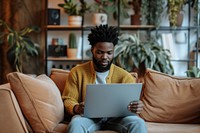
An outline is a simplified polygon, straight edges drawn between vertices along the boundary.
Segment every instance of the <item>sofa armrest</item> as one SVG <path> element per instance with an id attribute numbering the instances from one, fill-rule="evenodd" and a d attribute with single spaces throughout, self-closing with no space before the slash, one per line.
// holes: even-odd
<path id="1" fill-rule="evenodd" d="M 28 133 L 28 131 L 26 127 L 25 121 L 19 106 L 15 97 L 11 89 L 10 90 L 10 86 L 7 82 L 7 84 L 0 85 L 0 129 L 5 133 Z"/>

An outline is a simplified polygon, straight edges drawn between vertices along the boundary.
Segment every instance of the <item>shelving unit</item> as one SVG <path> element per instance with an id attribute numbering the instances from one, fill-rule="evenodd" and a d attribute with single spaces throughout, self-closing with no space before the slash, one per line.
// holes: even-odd
<path id="1" fill-rule="evenodd" d="M 86 55 L 86 50 L 90 48 L 86 38 L 90 30 L 93 26 L 89 26 L 82 23 L 82 26 L 78 27 L 74 27 L 66 25 L 66 22 L 65 24 L 55 25 L 47 25 L 46 28 L 46 51 L 45 55 L 46 67 L 46 73 L 50 75 L 50 69 L 53 67 L 66 69 L 70 69 L 77 64 L 90 60 L 90 57 Z M 124 32 L 128 31 L 132 32 L 149 31 L 150 31 L 150 35 L 155 34 L 163 33 L 167 32 L 171 32 L 171 33 L 179 31 L 186 31 L 187 33 L 187 44 L 186 42 L 187 48 L 187 57 L 185 58 L 175 59 L 171 59 L 172 62 L 177 63 L 181 65 L 183 65 L 187 64 L 185 68 L 183 69 L 187 69 L 189 68 L 191 64 L 193 64 L 197 65 L 198 63 L 198 52 L 194 52 L 195 56 L 194 58 L 191 58 L 190 54 L 192 50 L 191 45 L 191 30 L 193 30 L 200 29 L 198 25 L 191 25 L 190 20 L 191 22 L 190 17 L 191 13 L 192 12 L 188 11 L 188 15 L 189 17 L 188 21 L 188 25 L 180 27 L 178 27 L 175 29 L 168 26 L 162 26 L 158 28 L 157 28 L 153 25 L 120 25 L 119 15 L 118 20 L 116 24 L 113 25 L 115 25 L 119 27 L 120 32 Z M 78 36 L 82 38 L 80 46 L 81 53 L 81 57 L 77 59 L 71 59 L 66 57 L 52 57 L 48 56 L 48 47 L 50 38 L 49 35 L 54 32 L 58 35 L 64 36 L 62 35 L 66 33 L 65 43 L 66 41 L 67 43 L 67 34 L 72 31 L 77 32 Z M 45 8 L 47 9 L 49 8 L 48 3 L 54 1 L 52 0 L 46 0 L 47 7 Z M 198 30 L 197 31 L 197 36 L 196 36 L 198 39 Z M 197 51 L 195 48 L 193 51 Z M 181 70 L 178 67 L 177 70 Z M 177 75 L 180 76 L 184 76 L 182 75 Z M 83 17 L 83 21 L 84 23 L 84 19 Z M 187 10 L 190 10 L 190 6 L 189 9 Z M 62 14 L 61 17 L 63 17 Z M 119 6 L 118 9 L 120 8 Z M 108 24 L 111 25 L 112 25 L 112 24 Z M 61 32 L 63 33 L 58 33 Z"/>
<path id="2" fill-rule="evenodd" d="M 193 15 L 191 11 L 192 10 L 191 5 L 191 3 L 187 3 L 185 6 L 184 15 L 185 18 L 186 16 L 185 22 L 184 20 L 185 24 L 183 26 L 174 28 L 172 27 L 166 26 L 162 26 L 156 29 L 156 34 L 160 33 L 164 33 L 169 32 L 167 33 L 172 33 L 173 37 L 174 40 L 173 41 L 176 39 L 178 38 L 179 39 L 178 37 L 176 38 L 176 33 L 179 33 L 184 32 L 186 41 L 185 43 L 177 44 L 179 43 L 174 43 L 175 51 L 179 55 L 178 59 L 176 59 L 172 58 L 171 61 L 174 67 L 175 71 L 175 75 L 180 76 L 186 76 L 185 72 L 191 67 L 194 66 L 198 66 L 199 61 L 198 60 L 198 52 L 194 52 L 192 51 L 197 51 L 198 47 L 198 41 L 197 43 L 198 38 L 199 26 L 198 22 L 195 23 L 194 21 L 192 24 L 192 18 L 194 19 L 192 15 Z M 182 72 L 181 73 L 181 74 L 178 73 Z M 184 69 L 182 68 L 185 67 Z M 197 20 L 199 20 L 198 18 Z M 185 52 L 184 50 L 185 48 Z"/>

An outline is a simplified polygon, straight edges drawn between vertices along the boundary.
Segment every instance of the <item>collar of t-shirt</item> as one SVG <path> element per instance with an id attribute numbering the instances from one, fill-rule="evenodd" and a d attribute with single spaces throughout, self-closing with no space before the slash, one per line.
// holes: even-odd
<path id="1" fill-rule="evenodd" d="M 96 70 L 96 79 L 95 84 L 106 84 L 106 78 L 108 75 L 109 71 L 103 72 L 97 72 Z"/>

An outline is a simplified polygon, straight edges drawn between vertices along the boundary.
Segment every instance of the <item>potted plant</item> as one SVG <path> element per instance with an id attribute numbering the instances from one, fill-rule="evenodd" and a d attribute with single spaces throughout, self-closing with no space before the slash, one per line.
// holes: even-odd
<path id="1" fill-rule="evenodd" d="M 30 37 L 28 34 L 29 34 L 32 32 L 38 32 L 40 28 L 36 27 L 26 27 L 23 29 L 19 31 L 16 30 L 11 28 L 7 23 L 2 20 L 0 20 L 0 27 L 1 25 L 4 29 L 4 33 L 3 31 L 1 35 L 2 40 L 6 40 L 9 45 L 9 48 L 7 52 L 7 55 L 9 63 L 13 66 L 14 64 L 14 69 L 19 72 L 23 72 L 23 66 L 22 68 L 23 63 L 27 56 L 36 56 L 40 53 L 38 53 L 39 49 L 39 45 L 34 42 Z"/>
<path id="2" fill-rule="evenodd" d="M 116 0 L 111 0 L 113 1 L 113 5 L 112 3 L 113 7 L 112 6 L 111 11 L 113 15 L 114 20 L 117 20 L 119 14 L 120 19 L 120 23 L 121 22 L 130 17 L 129 13 L 129 9 L 131 9 L 129 5 L 128 4 L 127 0 L 123 0 L 117 1 L 121 3 L 119 3 L 120 13 L 118 13 L 118 5 L 116 4 L 118 4 Z"/>
<path id="3" fill-rule="evenodd" d="M 142 1 L 140 0 L 131 0 L 133 1 L 129 1 L 128 4 L 131 5 L 134 12 L 133 16 L 132 14 L 131 17 L 131 24 L 134 25 L 140 25 L 141 23 L 141 7 Z"/>
<path id="4" fill-rule="evenodd" d="M 126 19 L 130 17 L 129 12 L 130 6 L 128 4 L 127 0 L 95 0 L 95 4 L 97 5 L 92 6 L 96 9 L 95 11 L 99 13 L 101 13 L 102 12 L 107 14 L 108 15 L 112 15 L 113 19 L 116 20 L 118 19 L 118 17 L 120 18 L 120 22 L 122 22 Z M 120 8 L 118 11 L 118 3 L 119 1 Z M 119 16 L 118 15 L 119 13 Z"/>
<path id="5" fill-rule="evenodd" d="M 66 14 L 67 12 L 68 16 L 68 25 L 75 26 L 81 26 L 82 22 L 82 17 L 85 13 L 90 11 L 90 6 L 83 0 L 79 0 L 80 3 L 77 3 L 73 0 L 64 0 L 65 3 L 62 3 L 58 4 L 58 6 L 63 8 Z"/>
<path id="6" fill-rule="evenodd" d="M 200 69 L 198 67 L 194 66 L 192 67 L 188 70 L 186 72 L 187 77 L 200 77 Z"/>
<path id="7" fill-rule="evenodd" d="M 167 6 L 168 8 L 168 12 L 169 16 L 168 16 L 169 18 L 170 26 L 173 27 L 181 26 L 182 25 L 183 17 L 183 13 L 181 12 L 183 9 L 184 4 L 188 1 L 186 0 L 168 0 Z"/>
<path id="8" fill-rule="evenodd" d="M 92 7 L 93 7 L 92 9 L 95 13 L 93 15 L 93 23 L 94 25 L 107 24 L 108 20 L 108 13 L 110 12 L 109 8 L 110 9 L 109 7 L 111 7 L 113 3 L 112 0 L 94 0 L 94 3 Z"/>
<path id="9" fill-rule="evenodd" d="M 162 13 L 164 12 L 164 6 L 166 1 L 164 0 L 142 0 L 141 8 L 142 22 L 143 23 L 149 25 L 156 25 L 154 26 L 158 27 L 160 26 Z"/>
<path id="10" fill-rule="evenodd" d="M 70 58 L 76 58 L 77 56 L 77 41 L 75 33 L 71 32 L 69 35 L 69 39 L 67 51 L 67 57 Z"/>
<path id="11" fill-rule="evenodd" d="M 130 72 L 130 71 L 134 71 L 138 72 L 138 76 L 141 77 L 144 73 L 146 68 L 150 68 L 158 71 L 170 74 L 173 74 L 174 72 L 172 65 L 170 61 L 170 55 L 169 50 L 163 49 L 163 47 L 159 46 L 157 42 L 153 40 L 149 40 L 144 42 L 140 41 L 139 37 L 135 34 L 123 34 L 119 36 L 119 40 L 117 45 L 115 46 L 114 55 L 114 63 Z"/>

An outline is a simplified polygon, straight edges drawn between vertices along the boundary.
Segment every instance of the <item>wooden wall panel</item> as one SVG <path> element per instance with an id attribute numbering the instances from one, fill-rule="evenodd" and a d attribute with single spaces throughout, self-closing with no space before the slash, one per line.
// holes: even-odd
<path id="1" fill-rule="evenodd" d="M 40 55 L 37 57 L 32 59 L 32 58 L 24 64 L 24 73 L 34 74 L 39 75 L 37 74 L 45 73 L 45 69 L 44 64 L 45 64 L 44 60 L 45 40 L 44 36 L 45 30 L 44 26 L 45 24 L 45 0 L 2 0 L 4 1 L 0 1 L 0 19 L 2 19 L 8 23 L 11 27 L 17 29 L 21 29 L 27 26 L 35 25 L 40 27 L 42 32 L 38 33 L 32 33 L 31 36 L 34 40 L 36 42 L 40 45 Z M 1 83 L 3 83 L 7 82 L 6 77 L 7 74 L 14 71 L 13 70 L 12 68 L 9 64 L 6 57 L 6 53 L 8 49 L 8 45 L 6 43 L 2 43 L 0 48 L 1 56 L 0 55 L 1 70 L 0 68 Z"/>

